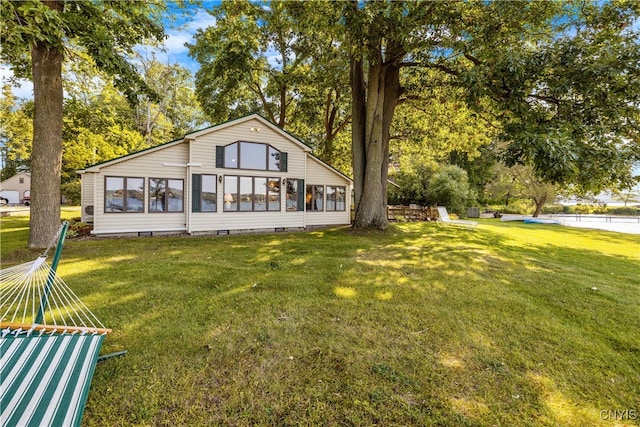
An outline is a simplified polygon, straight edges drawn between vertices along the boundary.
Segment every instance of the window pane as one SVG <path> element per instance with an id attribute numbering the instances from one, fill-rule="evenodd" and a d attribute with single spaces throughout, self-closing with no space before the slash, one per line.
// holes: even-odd
<path id="1" fill-rule="evenodd" d="M 253 181 L 251 177 L 240 177 L 240 211 L 252 211 L 252 205 Z"/>
<path id="2" fill-rule="evenodd" d="M 266 150 L 267 146 L 263 144 L 244 142 L 240 142 L 240 168 L 245 169 L 266 170 L 266 157 L 267 155 Z"/>
<path id="3" fill-rule="evenodd" d="M 140 178 L 126 178 L 126 192 L 127 196 L 126 203 L 126 212 L 144 212 L 144 179 Z"/>
<path id="4" fill-rule="evenodd" d="M 184 199 L 183 190 L 183 180 L 176 180 L 170 179 L 166 181 L 168 181 L 167 203 L 165 210 L 172 212 L 183 212 L 183 203 Z"/>
<path id="5" fill-rule="evenodd" d="M 298 191 L 298 180 L 292 179 L 288 179 L 286 183 L 286 211 L 297 211 L 298 209 L 297 203 Z"/>
<path id="6" fill-rule="evenodd" d="M 336 210 L 340 210 L 342 211 L 346 210 L 346 187 L 336 187 Z"/>
<path id="7" fill-rule="evenodd" d="M 107 177 L 105 185 L 105 212 L 124 212 L 124 178 L 114 177 Z"/>
<path id="8" fill-rule="evenodd" d="M 238 211 L 238 206 L 237 202 L 238 198 L 238 176 L 224 176 L 224 211 Z"/>
<path id="9" fill-rule="evenodd" d="M 281 198 L 280 183 L 280 178 L 270 178 L 268 184 L 268 210 L 273 211 L 280 211 Z"/>
<path id="10" fill-rule="evenodd" d="M 238 168 L 238 143 L 234 143 L 225 147 L 225 153 L 224 168 Z"/>
<path id="11" fill-rule="evenodd" d="M 322 186 L 315 186 L 315 205 L 317 210 L 322 211 L 324 208 L 324 187 Z"/>
<path id="12" fill-rule="evenodd" d="M 306 211 L 323 211 L 323 201 L 324 187 L 320 185 L 307 185 L 306 188 L 305 200 L 306 204 Z"/>
<path id="13" fill-rule="evenodd" d="M 335 211 L 336 209 L 336 187 L 332 186 L 327 186 L 326 189 L 326 210 L 329 211 Z"/>
<path id="14" fill-rule="evenodd" d="M 267 178 L 256 177 L 254 180 L 254 184 L 253 205 L 255 211 L 267 211 Z"/>
<path id="15" fill-rule="evenodd" d="M 166 181 L 163 179 L 157 179 L 149 178 L 149 212 L 165 212 L 166 198 L 165 189 Z"/>
<path id="16" fill-rule="evenodd" d="M 280 169 L 280 152 L 274 148 L 269 146 L 268 153 L 269 153 L 268 158 L 268 169 L 271 171 L 279 171 Z"/>
<path id="17" fill-rule="evenodd" d="M 216 212 L 216 199 L 217 177 L 214 175 L 202 175 L 201 196 L 201 211 L 205 212 Z"/>
<path id="18" fill-rule="evenodd" d="M 307 211 L 308 211 L 312 210 L 313 188 L 311 185 L 307 185 L 306 187 L 305 202 L 305 207 Z"/>

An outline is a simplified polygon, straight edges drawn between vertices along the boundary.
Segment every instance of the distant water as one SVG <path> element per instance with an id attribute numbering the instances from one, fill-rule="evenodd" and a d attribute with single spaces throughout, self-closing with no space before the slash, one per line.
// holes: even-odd
<path id="1" fill-rule="evenodd" d="M 597 229 L 624 233 L 633 234 L 640 234 L 640 218 L 636 217 L 625 217 L 598 215 L 551 215 L 548 217 L 560 220 L 564 225 L 573 227 Z"/>

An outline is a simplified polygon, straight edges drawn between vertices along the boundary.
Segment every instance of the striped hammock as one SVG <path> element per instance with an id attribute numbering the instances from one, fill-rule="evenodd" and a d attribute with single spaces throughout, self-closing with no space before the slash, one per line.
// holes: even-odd
<path id="1" fill-rule="evenodd" d="M 103 339 L 110 332 L 82 302 L 46 262 L 46 254 L 34 261 L 0 270 L 0 426 L 80 426 L 91 381 Z"/>

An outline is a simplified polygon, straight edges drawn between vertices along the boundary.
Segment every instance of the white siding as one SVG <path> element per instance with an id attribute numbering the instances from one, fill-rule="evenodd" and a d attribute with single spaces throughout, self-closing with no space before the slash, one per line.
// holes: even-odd
<path id="1" fill-rule="evenodd" d="M 326 185 L 346 187 L 346 211 L 306 211 L 306 223 L 308 226 L 327 225 L 341 225 L 350 223 L 350 214 L 351 194 L 350 181 L 340 175 L 313 157 L 309 155 L 307 166 L 307 178 L 304 185 L 323 185 L 325 188 L 324 194 L 325 200 L 324 208 L 326 208 Z"/>
<path id="2" fill-rule="evenodd" d="M 185 199 L 185 212 L 175 213 L 148 213 L 148 178 L 167 178 L 184 180 L 184 191 L 186 200 L 190 186 L 187 177 L 186 167 L 178 166 L 168 166 L 164 164 L 176 165 L 181 164 L 186 165 L 188 158 L 188 144 L 182 143 L 146 153 L 145 155 L 139 156 L 100 168 L 100 173 L 95 185 L 96 203 L 94 209 L 94 234 L 157 231 L 186 231 L 186 214 L 187 204 Z M 145 213 L 104 213 L 104 192 L 105 180 L 106 176 L 145 178 Z"/>
<path id="3" fill-rule="evenodd" d="M 94 182 L 96 174 L 94 173 L 85 173 L 81 175 L 81 221 L 86 222 L 92 222 L 94 217 L 93 215 L 87 213 L 86 211 L 89 206 L 93 207 L 94 203 L 95 189 Z"/>
<path id="4" fill-rule="evenodd" d="M 94 204 L 94 234 L 105 234 L 148 232 L 176 232 L 203 233 L 229 230 L 265 230 L 303 228 L 307 226 L 346 224 L 350 223 L 350 181 L 310 155 L 308 147 L 256 116 L 252 116 L 188 135 L 187 139 L 139 153 L 89 168 L 83 175 L 82 206 Z M 347 190 L 346 211 L 330 212 L 287 212 L 284 190 L 281 196 L 281 212 L 224 212 L 224 178 L 217 182 L 217 212 L 191 212 L 192 174 L 209 174 L 222 178 L 226 175 L 288 179 L 303 179 L 308 184 L 345 186 Z M 282 152 L 287 153 L 287 172 L 216 168 L 216 146 L 224 146 L 238 141 L 245 141 L 267 144 Z M 145 178 L 145 213 L 104 213 L 104 188 L 106 176 Z M 148 213 L 149 196 L 148 192 L 149 178 L 184 179 L 184 213 Z"/>
<path id="5" fill-rule="evenodd" d="M 206 174 L 242 176 L 273 177 L 292 179 L 305 179 L 305 160 L 306 154 L 302 151 L 303 147 L 284 137 L 278 132 L 268 127 L 261 121 L 253 119 L 200 136 L 191 142 L 191 163 L 201 163 L 202 167 L 192 168 L 191 172 L 195 174 Z M 281 203 L 282 212 L 223 212 L 224 183 L 219 183 L 217 187 L 217 204 L 218 212 L 191 213 L 190 232 L 202 232 L 220 230 L 244 230 L 286 228 L 300 228 L 305 226 L 304 217 L 304 212 L 284 212 L 285 205 L 284 194 Z M 216 146 L 224 146 L 237 141 L 244 141 L 268 144 L 280 151 L 287 153 L 288 161 L 287 172 L 271 171 L 262 171 L 235 169 L 217 169 L 215 163 Z M 258 133 L 255 129 L 260 129 Z"/>

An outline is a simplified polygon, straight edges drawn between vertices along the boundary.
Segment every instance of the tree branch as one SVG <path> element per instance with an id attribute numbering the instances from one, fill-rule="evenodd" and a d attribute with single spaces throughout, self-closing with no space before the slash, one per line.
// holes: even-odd
<path id="1" fill-rule="evenodd" d="M 533 94 L 529 94 L 525 97 L 536 99 L 547 102 L 552 103 L 557 106 L 559 106 L 560 102 L 557 98 L 548 96 Z"/>
<path id="2" fill-rule="evenodd" d="M 460 76 L 460 71 L 450 68 L 441 64 L 427 64 L 422 66 L 429 68 L 437 69 L 446 73 L 450 75 L 456 76 Z"/>

